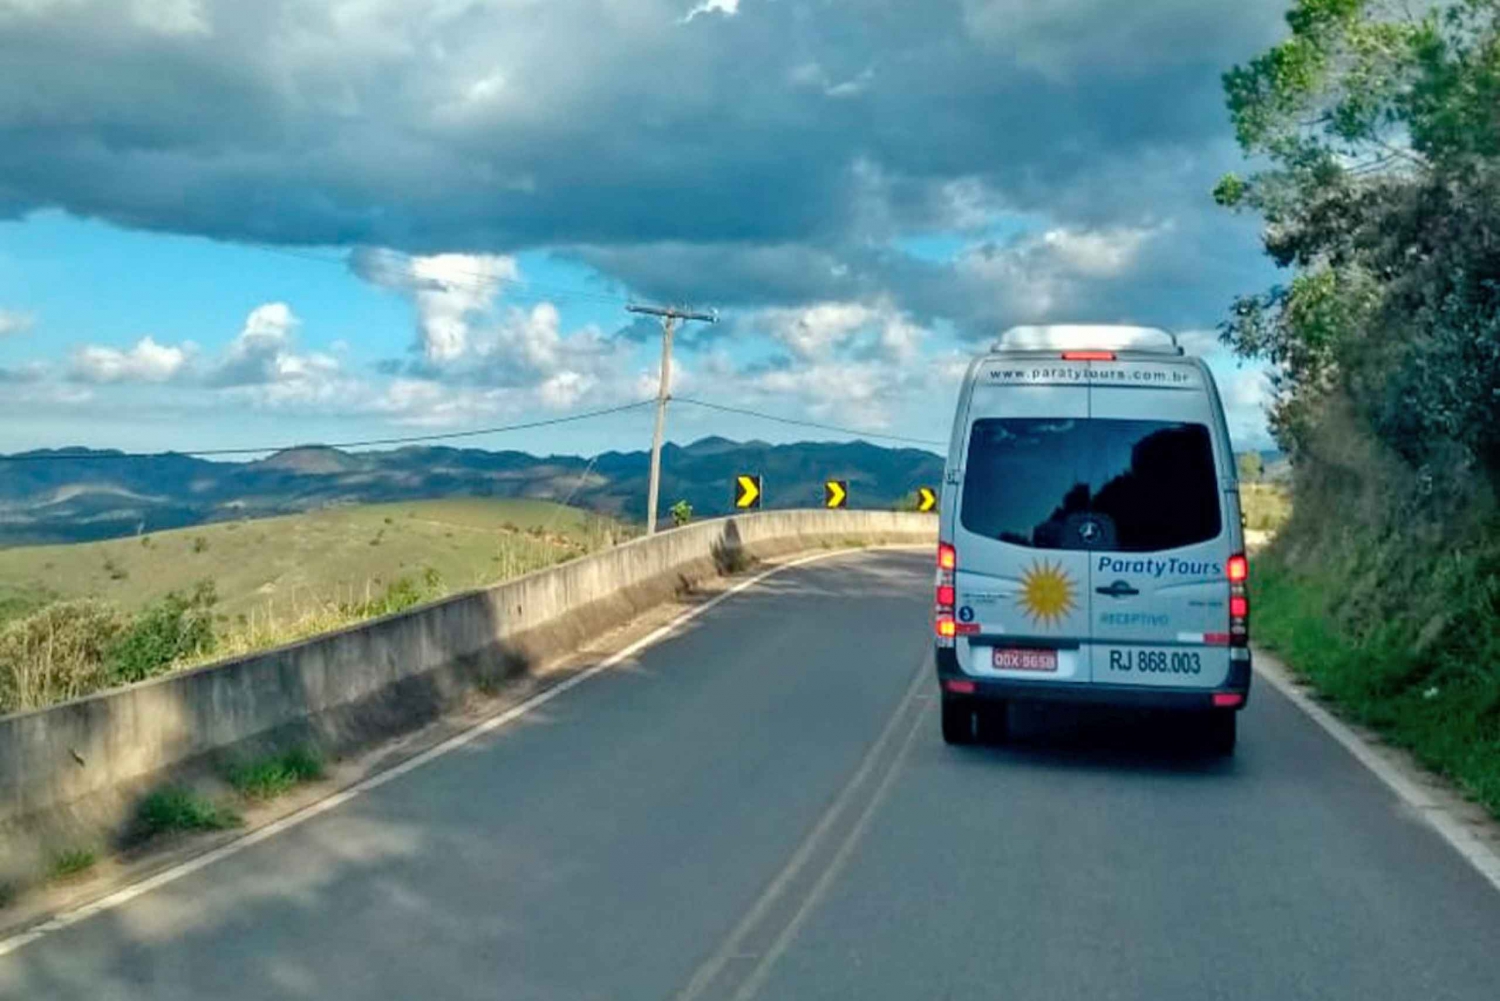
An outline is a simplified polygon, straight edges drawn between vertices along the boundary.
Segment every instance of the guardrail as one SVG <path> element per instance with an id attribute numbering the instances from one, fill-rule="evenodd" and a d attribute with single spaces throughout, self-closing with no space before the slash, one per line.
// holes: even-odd
<path id="1" fill-rule="evenodd" d="M 515 677 L 713 576 L 759 558 L 838 545 L 936 541 L 936 518 L 915 514 L 856 511 L 778 511 L 704 522 L 629 543 L 527 576 L 268 651 L 171 675 L 38 711 L 0 718 L 0 882 L 23 881 L 45 864 L 45 846 L 120 838 L 141 795 L 170 778 L 213 767 L 222 759 L 310 740 L 331 753 L 342 753 L 429 722 L 475 688 Z"/>

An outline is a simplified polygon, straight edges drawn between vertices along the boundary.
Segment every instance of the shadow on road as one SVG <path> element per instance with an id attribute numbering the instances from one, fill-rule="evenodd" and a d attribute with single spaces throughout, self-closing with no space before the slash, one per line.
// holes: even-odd
<path id="1" fill-rule="evenodd" d="M 1222 776 L 1241 770 L 1235 757 L 1219 757 L 1208 751 L 1195 719 L 1183 713 L 1093 707 L 1033 704 L 1011 706 L 1009 714 L 1009 734 L 1003 742 L 982 744 L 973 750 L 974 756 L 1004 762 L 1008 767 L 1027 766 L 1049 769 L 1064 768 Z"/>

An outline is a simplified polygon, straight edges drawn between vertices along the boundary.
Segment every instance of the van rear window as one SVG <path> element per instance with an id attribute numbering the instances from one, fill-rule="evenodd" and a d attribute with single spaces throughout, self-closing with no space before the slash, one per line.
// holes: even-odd
<path id="1" fill-rule="evenodd" d="M 1209 428 L 1202 424 L 1135 420 L 1133 419 L 984 419 L 973 423 L 965 471 L 960 520 L 969 532 L 1032 548 L 1145 552 L 1177 548 L 1213 539 L 1221 532 L 1220 499 Z"/>

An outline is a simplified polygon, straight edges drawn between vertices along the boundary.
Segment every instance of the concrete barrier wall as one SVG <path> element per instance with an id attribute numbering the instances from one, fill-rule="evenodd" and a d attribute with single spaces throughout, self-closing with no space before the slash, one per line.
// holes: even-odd
<path id="1" fill-rule="evenodd" d="M 701 523 L 637 541 L 525 577 L 274 650 L 172 675 L 36 712 L 0 718 L 0 882 L 36 869 L 45 844 L 126 838 L 134 804 L 145 790 L 180 772 L 213 765 L 219 758 L 307 740 L 337 754 L 427 722 L 476 686 L 514 676 L 747 559 L 849 544 L 936 541 L 935 517 L 889 512 L 790 511 L 764 513 Z"/>

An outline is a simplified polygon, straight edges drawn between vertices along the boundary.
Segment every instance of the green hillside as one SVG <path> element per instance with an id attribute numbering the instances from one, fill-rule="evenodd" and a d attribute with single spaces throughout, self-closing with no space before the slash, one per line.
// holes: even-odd
<path id="1" fill-rule="evenodd" d="M 53 599 L 100 598 L 132 612 L 173 591 L 186 591 L 202 580 L 213 580 L 219 596 L 218 612 L 232 618 L 255 611 L 282 618 L 320 604 L 364 601 L 401 577 L 420 578 L 432 569 L 449 588 L 459 589 L 487 583 L 592 550 L 623 531 L 616 523 L 584 511 L 539 500 L 458 499 L 328 508 L 307 514 L 214 524 L 103 542 L 0 549 L 0 619 Z"/>

